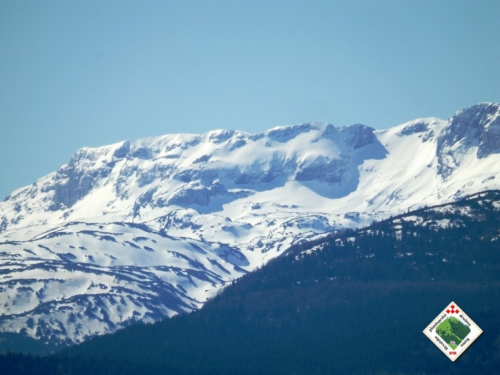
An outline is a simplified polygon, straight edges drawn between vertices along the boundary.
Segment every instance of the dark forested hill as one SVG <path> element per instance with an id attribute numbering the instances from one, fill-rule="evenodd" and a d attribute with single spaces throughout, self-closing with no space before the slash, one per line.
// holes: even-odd
<path id="1" fill-rule="evenodd" d="M 496 373 L 500 365 L 500 191 L 490 191 L 471 196 L 457 203 L 428 208 L 404 214 L 356 231 L 343 231 L 331 234 L 328 238 L 296 246 L 262 268 L 238 280 L 198 311 L 151 325 L 130 327 L 111 335 L 96 338 L 51 357 L 39 358 L 11 355 L 0 359 L 0 373 L 24 374 L 47 373 L 61 374 L 114 373 L 127 374 L 376 374 L 467 374 Z M 484 330 L 483 335 L 453 364 L 421 332 L 452 299 Z"/>

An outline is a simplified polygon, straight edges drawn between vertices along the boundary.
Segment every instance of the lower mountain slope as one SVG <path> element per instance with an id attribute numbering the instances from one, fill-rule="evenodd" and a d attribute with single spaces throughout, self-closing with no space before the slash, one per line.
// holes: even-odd
<path id="1" fill-rule="evenodd" d="M 43 369 L 56 374 L 117 373 L 172 374 L 441 374 L 495 373 L 500 364 L 500 191 L 488 191 L 470 196 L 456 203 L 426 208 L 400 215 L 359 230 L 344 230 L 333 233 L 327 238 L 297 245 L 286 251 L 285 255 L 270 262 L 264 267 L 235 281 L 200 310 L 150 325 L 132 326 L 114 334 L 98 337 L 45 359 L 11 355 L 0 359 L 13 373 L 36 373 L 29 368 Z M 453 364 L 421 332 L 452 299 L 485 331 L 477 341 Z"/>
<path id="2" fill-rule="evenodd" d="M 247 258 L 237 250 L 222 244 L 170 236 L 141 225 L 126 223 L 97 224 L 93 223 L 71 222 L 24 241 L 12 241 L 0 242 L 0 301 L 4 301 L 0 318 L 0 326 L 4 332 L 0 332 L 0 349 L 22 350 L 24 345 L 24 352 L 49 352 L 62 346 L 80 342 L 99 331 L 109 333 L 137 322 L 152 322 L 181 313 L 200 308 L 214 288 L 246 273 L 243 267 L 249 264 Z"/>

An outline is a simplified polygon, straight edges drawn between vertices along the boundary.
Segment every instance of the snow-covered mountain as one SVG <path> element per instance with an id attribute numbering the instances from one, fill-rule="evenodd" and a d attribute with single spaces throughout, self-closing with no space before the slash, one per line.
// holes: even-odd
<path id="1" fill-rule="evenodd" d="M 378 131 L 360 124 L 339 128 L 327 124 L 312 123 L 275 128 L 259 134 L 220 130 L 198 135 L 182 134 L 128 141 L 102 147 L 80 149 L 67 164 L 29 186 L 13 191 L 0 206 L 0 332 L 22 332 L 28 336 L 56 342 L 75 343 L 93 335 L 112 331 L 137 321 L 152 321 L 197 308 L 227 283 L 279 255 L 292 244 L 319 236 L 336 228 L 361 226 L 407 210 L 452 201 L 479 191 L 500 188 L 500 104 L 483 103 L 458 112 L 447 121 L 434 118 L 418 119 L 387 130 Z"/>

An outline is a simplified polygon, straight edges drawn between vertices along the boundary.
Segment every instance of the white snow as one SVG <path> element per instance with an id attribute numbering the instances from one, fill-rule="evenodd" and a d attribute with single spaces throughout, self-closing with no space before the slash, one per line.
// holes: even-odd
<path id="1" fill-rule="evenodd" d="M 473 140 L 465 147 L 464 140 L 441 142 L 451 123 L 431 117 L 412 121 L 390 129 L 377 131 L 361 126 L 340 128 L 318 123 L 279 127 L 257 134 L 218 130 L 199 135 L 185 134 L 168 135 L 79 150 L 69 163 L 31 185 L 14 191 L 6 201 L 0 203 L 0 266 L 0 305 L 4 307 L 0 330 L 19 332 L 31 317 L 48 332 L 56 332 L 73 343 L 92 335 L 107 332 L 113 324 L 126 325 L 129 320 L 152 320 L 197 308 L 230 281 L 280 255 L 290 246 L 306 239 L 313 239 L 339 228 L 355 228 L 414 209 L 450 202 L 479 191 L 500 188 L 500 153 L 491 152 L 487 157 L 477 157 L 480 140 Z M 41 303 L 55 303 L 58 313 L 42 314 L 38 308 Z M 167 292 L 181 307 L 161 302 Z M 97 312 L 109 314 L 110 321 L 99 320 Z M 87 306 L 94 306 L 95 316 L 85 313 Z M 139 294 L 151 298 L 138 303 Z M 34 328 L 26 334 L 40 337 Z M 57 325 L 62 324 L 69 332 L 64 334 Z M 442 220 L 437 225 L 451 225 L 450 221 Z M 73 323 L 68 323 L 69 313 L 74 315 Z M 490 116 L 487 121 L 497 121 L 497 116 Z M 26 281 L 31 291 L 20 286 Z M 485 129 L 496 129 L 486 123 Z M 421 220 L 409 217 L 405 221 Z"/>

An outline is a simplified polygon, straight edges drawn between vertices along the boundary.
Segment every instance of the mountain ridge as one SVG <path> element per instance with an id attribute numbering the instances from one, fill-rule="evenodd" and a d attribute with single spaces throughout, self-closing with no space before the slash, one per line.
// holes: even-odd
<path id="1" fill-rule="evenodd" d="M 312 123 L 274 128 L 262 133 L 252 134 L 236 131 L 217 130 L 198 135 L 177 134 L 122 142 L 97 148 L 82 148 L 63 166 L 30 186 L 18 189 L 0 203 L 0 303 L 5 311 L 0 317 L 0 332 L 18 332 L 39 339 L 50 337 L 55 343 L 78 343 L 93 335 L 116 330 L 134 322 L 154 320 L 199 308 L 224 285 L 280 255 L 292 245 L 323 236 L 338 228 L 357 228 L 411 209 L 453 201 L 479 191 L 500 188 L 500 139 L 497 134 L 500 123 L 500 104 L 484 103 L 459 111 L 447 121 L 435 118 L 419 119 L 385 130 L 376 130 L 360 124 L 339 129 L 329 124 Z M 107 292 L 99 291 L 100 304 L 92 305 L 95 291 L 90 281 L 102 279 L 104 272 L 109 276 Z M 129 296 L 150 295 L 150 300 L 139 302 L 123 294 L 124 288 L 136 291 Z M 166 294 L 172 297 L 169 307 L 159 297 Z M 87 319 L 90 329 L 86 332 L 79 325 Z M 51 308 L 40 313 L 49 301 Z M 117 306 L 128 313 L 118 314 Z M 156 281 L 161 287 L 147 286 Z"/>

